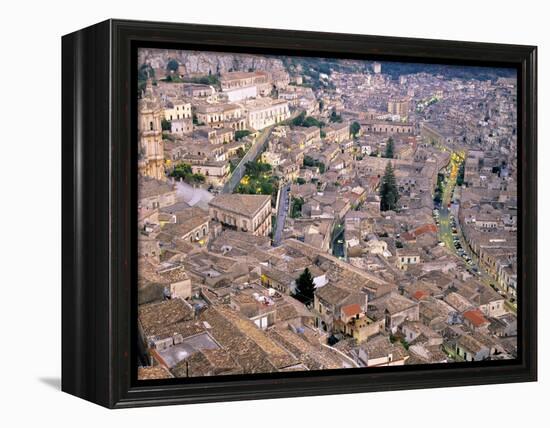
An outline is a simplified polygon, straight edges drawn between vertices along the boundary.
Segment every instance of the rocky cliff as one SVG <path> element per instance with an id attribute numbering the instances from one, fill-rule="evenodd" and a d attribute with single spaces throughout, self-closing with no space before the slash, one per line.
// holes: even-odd
<path id="1" fill-rule="evenodd" d="M 182 51 L 174 50 L 149 49 L 140 49 L 138 57 L 138 65 L 149 64 L 154 68 L 164 68 L 169 60 L 173 58 L 185 67 L 186 73 L 196 74 L 213 74 L 231 71 L 266 70 L 267 71 L 284 70 L 284 66 L 282 61 L 275 57 L 256 55 L 227 53 L 221 52 Z"/>

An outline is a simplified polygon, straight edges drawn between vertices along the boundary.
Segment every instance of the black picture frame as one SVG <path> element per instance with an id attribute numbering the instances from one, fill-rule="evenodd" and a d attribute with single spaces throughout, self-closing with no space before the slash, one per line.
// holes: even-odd
<path id="1" fill-rule="evenodd" d="M 110 408 L 302 396 L 534 381 L 537 377 L 537 51 L 535 46 L 512 45 L 249 28 L 115 20 L 108 20 L 62 37 L 62 391 Z M 354 369 L 334 371 L 202 378 L 184 382 L 136 381 L 135 347 L 136 313 L 135 295 L 137 246 L 135 233 L 137 180 L 135 98 L 136 50 L 137 46 L 181 47 L 198 49 L 256 53 L 273 53 L 434 63 L 515 67 L 518 72 L 518 207 L 518 283 L 518 359 L 510 361 L 429 366 L 388 367 L 383 369 Z"/>

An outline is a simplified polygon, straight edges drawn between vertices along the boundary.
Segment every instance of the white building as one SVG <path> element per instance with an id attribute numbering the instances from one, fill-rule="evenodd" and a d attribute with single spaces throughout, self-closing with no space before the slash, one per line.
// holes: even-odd
<path id="1" fill-rule="evenodd" d="M 287 119 L 290 115 L 288 103 L 286 100 L 273 100 L 269 98 L 260 99 L 251 100 L 243 105 L 247 113 L 248 126 L 256 130 L 260 130 L 273 125 Z"/>
<path id="2" fill-rule="evenodd" d="M 250 98 L 256 98 L 258 95 L 257 86 L 249 86 L 247 87 L 228 89 L 223 91 L 227 96 L 229 102 L 241 101 Z"/>

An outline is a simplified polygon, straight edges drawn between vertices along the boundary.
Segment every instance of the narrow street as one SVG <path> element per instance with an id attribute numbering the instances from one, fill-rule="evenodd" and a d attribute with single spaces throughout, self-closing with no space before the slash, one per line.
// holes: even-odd
<path id="1" fill-rule="evenodd" d="M 289 198 L 290 184 L 285 184 L 281 189 L 281 193 L 280 197 L 278 210 L 276 220 L 276 226 L 274 235 L 273 240 L 273 246 L 278 246 L 281 241 L 286 219 L 288 212 L 290 203 Z"/>
<path id="2" fill-rule="evenodd" d="M 344 260 L 346 259 L 345 235 L 345 229 L 343 224 L 339 223 L 335 226 L 333 231 L 332 246 L 332 254 L 337 257 Z"/>

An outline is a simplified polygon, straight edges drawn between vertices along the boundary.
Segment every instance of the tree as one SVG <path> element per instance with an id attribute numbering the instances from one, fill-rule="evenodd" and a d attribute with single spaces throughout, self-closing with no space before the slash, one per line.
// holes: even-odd
<path id="1" fill-rule="evenodd" d="M 358 122 L 354 121 L 350 126 L 350 133 L 353 137 L 354 139 L 357 138 L 357 134 L 359 133 L 360 129 L 360 125 Z"/>
<path id="2" fill-rule="evenodd" d="M 396 181 L 391 163 L 389 160 L 386 166 L 385 171 L 380 188 L 380 195 L 381 199 L 380 206 L 380 210 L 383 211 L 395 210 L 397 207 L 397 203 L 399 196 Z"/>
<path id="3" fill-rule="evenodd" d="M 306 116 L 305 111 L 302 111 L 297 117 L 292 120 L 291 124 L 292 126 L 311 127 L 317 127 L 321 128 L 325 126 L 325 123 L 314 118 L 310 116 Z"/>
<path id="4" fill-rule="evenodd" d="M 394 158 L 394 141 L 392 137 L 390 137 L 386 145 L 384 157 L 387 158 L 391 159 Z"/>
<path id="5" fill-rule="evenodd" d="M 305 155 L 303 161 L 303 165 L 307 167 L 307 166 L 311 167 L 316 166 L 316 160 L 311 157 L 307 155 Z"/>
<path id="6" fill-rule="evenodd" d="M 290 214 L 291 218 L 297 218 L 301 217 L 302 213 L 302 209 L 304 202 L 303 198 L 299 197 L 292 197 L 291 212 Z"/>
<path id="7" fill-rule="evenodd" d="M 169 72 L 174 73 L 178 70 L 179 66 L 179 63 L 174 59 L 170 59 L 168 62 L 166 67 Z"/>
<path id="8" fill-rule="evenodd" d="M 215 86 L 219 86 L 219 78 L 215 75 L 211 74 L 207 74 L 209 75 L 190 77 L 185 77 L 182 81 L 185 83 L 193 83 L 209 85 Z"/>
<path id="9" fill-rule="evenodd" d="M 272 166 L 268 163 L 257 161 L 250 161 L 245 164 L 245 174 L 253 177 L 257 178 L 263 173 L 267 173 L 272 170 Z"/>
<path id="10" fill-rule="evenodd" d="M 175 178 L 179 178 L 184 179 L 188 176 L 192 174 L 192 168 L 190 164 L 184 163 L 178 163 L 174 168 L 170 175 Z"/>
<path id="11" fill-rule="evenodd" d="M 325 164 L 306 155 L 304 158 L 303 162 L 303 166 L 306 167 L 316 167 L 318 168 L 320 173 L 322 174 L 325 172 L 326 168 Z"/>
<path id="12" fill-rule="evenodd" d="M 236 131 L 235 132 L 235 140 L 239 141 L 240 140 L 245 137 L 251 134 L 252 133 L 248 130 L 238 130 Z"/>
<path id="13" fill-rule="evenodd" d="M 305 119 L 306 115 L 305 111 L 302 111 L 299 115 L 292 120 L 291 123 L 294 126 L 302 126 L 303 123 Z"/>
<path id="14" fill-rule="evenodd" d="M 341 115 L 339 115 L 333 110 L 330 115 L 329 120 L 331 122 L 341 123 L 343 121 Z"/>
<path id="15" fill-rule="evenodd" d="M 326 167 L 324 163 L 322 162 L 318 162 L 318 166 L 317 164 L 319 171 L 319 173 L 323 174 L 325 173 Z"/>
<path id="16" fill-rule="evenodd" d="M 193 173 L 191 165 L 186 163 L 178 163 L 174 168 L 170 174 L 171 177 L 178 178 L 190 183 L 205 183 L 206 178 L 203 174 L 199 173 Z"/>
<path id="17" fill-rule="evenodd" d="M 313 301 L 315 288 L 313 278 L 307 266 L 303 272 L 296 281 L 296 291 L 294 295 L 295 298 L 305 304 L 309 304 Z"/>
<path id="18" fill-rule="evenodd" d="M 263 195 L 269 195 L 273 193 L 273 183 L 272 185 L 271 181 L 263 180 L 261 181 L 260 182 L 260 193 Z"/>
<path id="19" fill-rule="evenodd" d="M 456 183 L 458 186 L 462 186 L 464 183 L 465 166 L 464 162 L 462 162 L 459 167 Z"/>
<path id="20" fill-rule="evenodd" d="M 161 124 L 162 131 L 170 131 L 171 129 L 171 122 L 165 119 L 162 119 Z"/>
<path id="21" fill-rule="evenodd" d="M 200 183 L 204 183 L 205 181 L 205 177 L 204 175 L 199 173 L 194 173 L 196 174 L 192 174 L 192 181 Z"/>
<path id="22" fill-rule="evenodd" d="M 306 127 L 317 127 L 321 128 L 325 126 L 325 123 L 314 118 L 310 116 L 308 116 L 303 122 L 301 126 Z"/>
<path id="23" fill-rule="evenodd" d="M 162 81 L 174 83 L 181 83 L 184 81 L 176 74 L 171 74 L 173 75 L 166 76 Z"/>
<path id="24" fill-rule="evenodd" d="M 154 78 L 155 76 L 155 72 L 153 68 L 152 68 L 150 64 L 142 64 L 139 69 L 138 72 L 138 81 L 145 81 L 150 78 Z"/>

